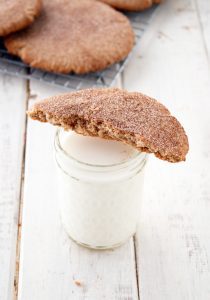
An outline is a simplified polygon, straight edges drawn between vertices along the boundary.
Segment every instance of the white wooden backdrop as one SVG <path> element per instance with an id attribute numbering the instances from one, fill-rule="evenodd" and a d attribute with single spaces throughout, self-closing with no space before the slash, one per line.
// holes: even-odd
<path id="1" fill-rule="evenodd" d="M 71 242 L 63 230 L 60 222 L 56 194 L 57 190 L 52 147 L 53 146 L 54 127 L 25 119 L 25 109 L 39 98 L 62 92 L 48 86 L 32 81 L 31 82 L 6 76 L 0 76 L 0 300 L 18 299 L 23 300 L 100 300 L 104 299 L 131 300 L 210 300 L 210 114 L 210 2 L 206 0 L 166 0 L 159 8 L 123 76 L 123 85 L 129 90 L 138 90 L 159 99 L 168 106 L 183 124 L 189 136 L 190 152 L 185 163 L 177 164 L 169 164 L 151 157 L 147 169 L 143 208 L 138 232 L 135 238 L 119 249 L 103 252 L 84 249 Z M 79 286 L 75 281 L 81 282 Z"/>

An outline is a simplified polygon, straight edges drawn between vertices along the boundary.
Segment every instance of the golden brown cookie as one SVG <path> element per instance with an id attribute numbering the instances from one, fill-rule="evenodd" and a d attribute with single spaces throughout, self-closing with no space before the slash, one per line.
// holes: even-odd
<path id="1" fill-rule="evenodd" d="M 150 7 L 154 4 L 160 3 L 162 1 L 160 0 L 99 0 L 114 7 L 118 9 L 125 10 L 134 11 L 138 11 L 146 9 Z"/>
<path id="2" fill-rule="evenodd" d="M 41 10 L 41 0 L 0 0 L 0 36 L 4 36 L 24 28 L 31 24 L 34 20 L 39 14 Z"/>
<path id="3" fill-rule="evenodd" d="M 5 44 L 9 52 L 19 56 L 25 62 L 34 67 L 53 72 L 64 73 L 74 72 L 77 73 L 84 73 L 101 70 L 112 64 L 125 58 L 132 49 L 134 42 L 134 34 L 128 19 L 124 15 L 105 4 L 96 1 L 86 0 L 44 0 L 44 7 L 41 15 L 34 24 L 25 30 L 10 36 L 5 40 Z"/>
<path id="4" fill-rule="evenodd" d="M 183 128 L 176 118 L 171 115 L 167 108 L 157 101 L 140 93 L 127 91 L 118 89 L 89 89 L 76 92 L 55 96 L 36 103 L 28 113 L 31 118 L 43 122 L 48 122 L 54 125 L 61 126 L 68 130 L 73 130 L 83 135 L 98 136 L 102 138 L 113 139 L 129 144 L 143 152 L 154 153 L 158 158 L 172 162 L 184 161 L 189 148 L 188 139 Z"/>

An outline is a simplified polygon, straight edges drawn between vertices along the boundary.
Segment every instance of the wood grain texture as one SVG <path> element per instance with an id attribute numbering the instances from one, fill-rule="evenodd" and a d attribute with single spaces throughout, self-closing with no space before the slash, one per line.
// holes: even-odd
<path id="1" fill-rule="evenodd" d="M 0 75 L 0 300 L 8 300 L 12 299 L 14 280 L 16 253 L 16 246 L 18 222 L 19 202 L 21 179 L 21 168 L 22 164 L 24 140 L 25 120 L 26 94 L 26 84 L 24 80 L 14 78 Z"/>
<path id="2" fill-rule="evenodd" d="M 155 299 L 168 300 L 205 300 L 210 299 L 210 186 L 210 128 L 209 124 L 210 100 L 210 79 L 206 52 L 195 4 L 192 0 L 168 0 L 162 4 L 147 33 L 143 38 L 139 49 L 126 70 L 124 82 L 128 90 L 140 90 L 145 93 L 160 99 L 183 124 L 189 136 L 190 150 L 186 163 L 172 165 L 159 161 L 152 156 L 148 164 L 145 186 L 145 198 L 143 202 L 142 216 L 136 240 L 137 246 L 140 294 L 140 300 L 151 300 Z"/>
<path id="3" fill-rule="evenodd" d="M 41 124 L 38 122 L 28 120 L 27 139 L 26 164 L 24 195 L 23 223 L 21 249 L 19 290 L 18 299 L 23 300 L 52 299 L 50 300 L 83 299 L 90 299 L 94 300 L 109 299 L 133 299 L 138 300 L 134 246 L 132 238 L 129 242 L 119 249 L 107 251 L 92 251 L 81 247 L 72 242 L 64 231 L 60 220 L 57 199 L 57 191 L 56 174 L 53 153 L 53 144 L 55 128 L 48 124 Z M 52 94 L 61 92 L 57 90 L 50 90 L 38 83 L 32 82 L 31 89 L 32 98 L 43 98 Z"/>

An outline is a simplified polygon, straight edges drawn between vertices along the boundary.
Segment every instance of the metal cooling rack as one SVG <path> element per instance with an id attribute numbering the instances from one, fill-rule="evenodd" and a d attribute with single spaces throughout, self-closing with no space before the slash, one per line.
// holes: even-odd
<path id="1" fill-rule="evenodd" d="M 106 87 L 113 86 L 116 79 L 118 75 L 122 72 L 132 53 L 132 51 L 126 59 L 107 68 L 101 72 L 91 73 L 85 75 L 67 74 L 68 75 L 45 72 L 39 69 L 31 68 L 27 64 L 23 63 L 20 59 L 8 53 L 3 44 L 3 40 L 0 39 L 0 73 L 8 74 L 27 79 L 34 79 L 53 85 L 57 86 L 62 87 L 69 90 L 78 90 L 83 88 L 94 87 Z M 133 13 L 126 13 L 126 14 L 130 21 L 134 31 L 136 39 L 135 40 L 136 44 L 138 43 L 149 23 L 157 7 L 157 5 L 143 12 Z"/>

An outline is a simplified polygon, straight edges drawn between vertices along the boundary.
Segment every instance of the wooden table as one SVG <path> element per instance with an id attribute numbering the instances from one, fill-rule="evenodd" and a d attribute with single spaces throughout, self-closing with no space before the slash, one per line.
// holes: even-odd
<path id="1" fill-rule="evenodd" d="M 210 47 L 210 4 L 208 0 L 166 0 L 159 8 L 150 26 L 144 36 L 123 77 L 124 86 L 129 90 L 138 90 L 161 100 L 183 124 L 188 134 L 191 148 L 186 163 L 171 164 L 155 159 L 152 155 L 148 165 L 145 186 L 145 194 L 138 234 L 121 248 L 115 250 L 100 252 L 83 249 L 72 242 L 65 233 L 60 222 L 57 199 L 57 187 L 53 154 L 54 127 L 27 120 L 25 113 L 28 106 L 39 98 L 62 92 L 39 83 L 0 75 L 0 300 L 9 300 L 17 297 L 21 300 L 100 300 L 105 299 L 130 300 L 134 299 L 149 300 L 210 300 L 210 118 L 210 76 L 209 69 Z"/>

